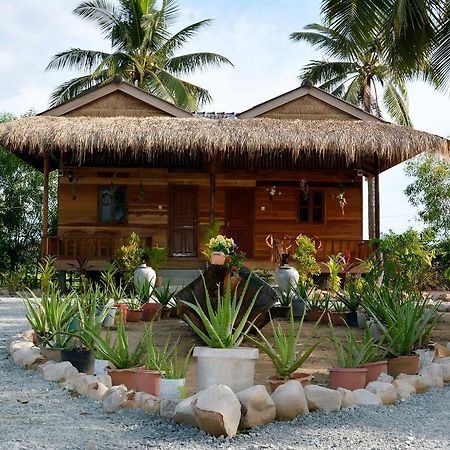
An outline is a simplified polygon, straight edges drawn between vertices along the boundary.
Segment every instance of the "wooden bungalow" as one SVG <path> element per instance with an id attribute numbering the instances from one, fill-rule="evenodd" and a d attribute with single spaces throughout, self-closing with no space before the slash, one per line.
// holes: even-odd
<path id="1" fill-rule="evenodd" d="M 217 120 L 193 115 L 123 81 L 115 80 L 109 84 L 90 91 L 73 100 L 46 111 L 37 116 L 0 125 L 0 143 L 45 174 L 43 253 L 58 256 L 58 269 L 65 270 L 78 258 L 88 258 L 91 268 L 102 269 L 126 237 L 136 231 L 148 245 L 167 247 L 169 254 L 167 268 L 197 268 L 204 264 L 201 230 L 213 219 L 224 222 L 222 232 L 233 238 L 247 255 L 249 267 L 272 268 L 266 237 L 305 234 L 321 242 L 319 258 L 324 261 L 328 255 L 347 250 L 355 257 L 363 258 L 368 255 L 367 242 L 363 240 L 363 177 L 374 177 L 376 181 L 375 220 L 379 234 L 379 214 L 378 175 L 383 171 L 421 152 L 448 154 L 448 142 L 443 138 L 387 123 L 342 100 L 307 84 L 237 115 Z M 47 209 L 48 175 L 51 170 L 58 170 L 58 231 L 56 236 L 48 236 Z"/>

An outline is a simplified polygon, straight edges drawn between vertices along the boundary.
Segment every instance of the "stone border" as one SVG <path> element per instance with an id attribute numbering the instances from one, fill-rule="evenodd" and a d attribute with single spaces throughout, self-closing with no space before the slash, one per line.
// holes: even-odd
<path id="1" fill-rule="evenodd" d="M 377 381 L 369 383 L 365 389 L 350 391 L 340 388 L 333 390 L 317 385 L 303 386 L 297 381 L 292 380 L 280 386 L 270 396 L 264 386 L 257 385 L 235 394 L 229 387 L 222 385 L 214 385 L 190 397 L 180 401 L 165 401 L 146 393 L 130 391 L 124 385 L 112 386 L 109 375 L 96 376 L 80 373 L 68 362 L 47 361 L 33 343 L 31 331 L 25 331 L 8 339 L 6 345 L 14 363 L 28 369 L 36 369 L 46 380 L 59 382 L 62 387 L 102 402 L 104 411 L 113 412 L 120 408 L 138 408 L 152 413 L 159 412 L 163 417 L 171 418 L 178 423 L 197 427 L 214 436 L 235 436 L 239 430 L 269 423 L 278 420 L 291 420 L 298 416 L 308 414 L 315 411 L 333 411 L 361 406 L 392 404 L 409 399 L 412 394 L 425 392 L 434 387 L 443 387 L 445 382 L 450 382 L 450 357 L 429 359 L 422 357 L 421 362 L 423 366 L 417 375 L 406 375 L 402 374 L 395 379 L 386 374 L 382 374 Z"/>

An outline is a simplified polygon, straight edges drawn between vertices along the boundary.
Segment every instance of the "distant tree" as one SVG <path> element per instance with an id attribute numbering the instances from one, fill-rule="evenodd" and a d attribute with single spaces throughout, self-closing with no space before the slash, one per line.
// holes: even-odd
<path id="1" fill-rule="evenodd" d="M 192 24 L 173 34 L 169 30 L 176 20 L 179 10 L 176 0 L 119 0 L 115 2 L 104 0 L 90 0 L 82 3 L 73 11 L 77 16 L 95 23 L 112 45 L 112 53 L 75 48 L 56 54 L 48 65 L 47 70 L 77 69 L 87 74 L 68 81 L 56 88 L 51 97 L 52 106 L 73 98 L 89 88 L 109 82 L 117 75 L 151 93 L 188 110 L 196 110 L 200 105 L 210 102 L 211 98 L 207 90 L 178 78 L 209 66 L 218 66 L 231 63 L 228 59 L 218 54 L 203 52 L 180 55 L 176 53 L 203 28 L 212 22 L 208 19 Z"/>
<path id="2" fill-rule="evenodd" d="M 40 244 L 42 233 L 42 207 L 43 185 L 43 174 L 38 171 L 8 151 L 0 147 L 0 270 L 16 270 L 19 265 L 26 265 L 37 261 L 40 253 Z M 56 223 L 56 177 L 52 174 L 50 186 L 50 230 L 54 232 Z M 6 113 L 0 115 L 0 123 L 16 119 L 13 115 Z M 32 111 L 26 115 L 33 115 Z"/>
<path id="3" fill-rule="evenodd" d="M 420 156 L 408 162 L 405 170 L 407 175 L 413 178 L 413 182 L 407 186 L 405 192 L 410 203 L 419 209 L 418 215 L 424 224 L 434 229 L 440 239 L 450 241 L 450 163 L 442 159 L 428 156 Z"/>

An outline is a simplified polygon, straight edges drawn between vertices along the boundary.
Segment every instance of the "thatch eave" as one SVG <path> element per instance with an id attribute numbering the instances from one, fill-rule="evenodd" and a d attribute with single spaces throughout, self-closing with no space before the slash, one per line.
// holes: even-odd
<path id="1" fill-rule="evenodd" d="M 260 158 L 278 158 L 281 153 L 295 161 L 314 158 L 318 161 L 327 161 L 328 165 L 359 167 L 370 165 L 378 157 L 381 172 L 405 160 L 424 152 L 450 157 L 450 142 L 439 136 L 392 124 L 349 120 L 288 120 L 266 119 L 213 120 L 194 118 L 187 119 L 155 117 L 148 118 L 118 117 L 97 118 L 89 117 L 57 117 L 41 116 L 21 119 L 0 124 L 0 144 L 34 166 L 41 167 L 44 150 L 49 150 L 57 160 L 64 154 L 69 155 L 80 165 L 96 155 L 107 155 L 119 164 L 125 156 L 140 165 L 151 164 L 159 154 L 168 153 L 189 158 L 201 152 L 206 157 L 217 155 L 225 159 L 242 158 L 252 162 Z"/>

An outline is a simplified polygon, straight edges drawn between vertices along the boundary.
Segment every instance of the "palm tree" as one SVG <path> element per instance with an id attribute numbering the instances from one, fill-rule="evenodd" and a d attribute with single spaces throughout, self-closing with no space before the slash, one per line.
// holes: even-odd
<path id="1" fill-rule="evenodd" d="M 418 75 L 438 87 L 444 88 L 448 86 L 450 69 L 450 0 L 360 0 L 356 1 L 348 0 L 322 0 L 322 11 L 326 24 L 345 36 L 351 35 L 360 42 L 364 42 L 373 29 L 381 30 L 380 36 L 385 53 L 385 58 L 395 70 L 400 71 L 407 75 Z"/>
<path id="2" fill-rule="evenodd" d="M 365 111 L 381 117 L 380 97 L 382 96 L 383 104 L 393 120 L 402 125 L 411 126 L 411 120 L 409 116 L 407 91 L 405 80 L 398 74 L 392 71 L 388 63 L 383 59 L 384 55 L 379 41 L 376 36 L 368 36 L 365 42 L 356 39 L 350 34 L 346 35 L 332 28 L 317 24 L 310 24 L 305 27 L 305 31 L 291 33 L 290 38 L 295 41 L 306 41 L 325 51 L 325 55 L 333 60 L 312 61 L 302 69 L 299 78 L 303 80 L 309 80 L 323 89 L 357 106 L 362 107 Z"/>
<path id="3" fill-rule="evenodd" d="M 67 81 L 55 89 L 51 97 L 52 106 L 73 98 L 87 89 L 109 82 L 117 75 L 143 89 L 188 110 L 195 110 L 201 105 L 211 101 L 211 97 L 207 90 L 183 80 L 179 77 L 209 66 L 218 66 L 231 63 L 228 59 L 218 54 L 201 52 L 180 55 L 176 52 L 203 28 L 212 22 L 208 19 L 192 24 L 173 34 L 168 31 L 176 20 L 179 10 L 176 0 L 162 0 L 160 8 L 157 7 L 157 0 L 119 0 L 115 3 L 109 0 L 89 0 L 80 4 L 73 12 L 81 18 L 95 23 L 101 30 L 103 34 L 111 43 L 112 53 L 75 48 L 56 54 L 48 65 L 46 70 L 77 69 L 88 74 Z"/>

